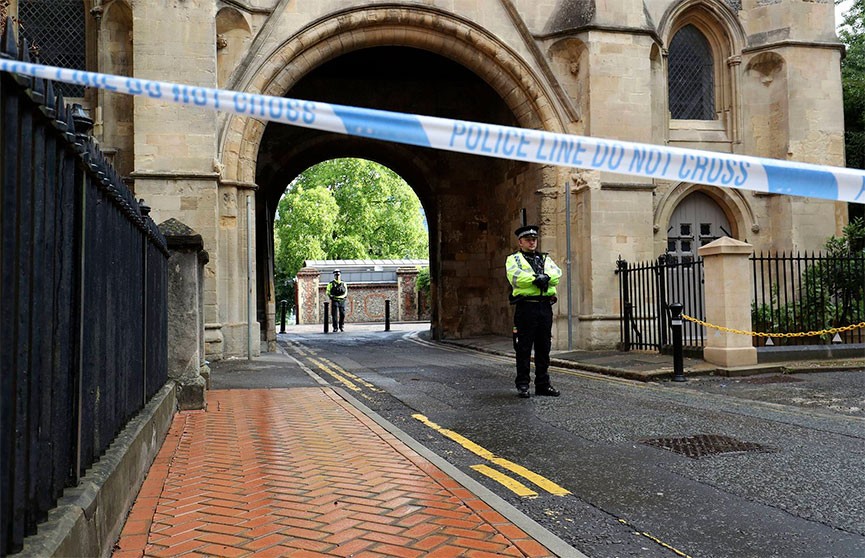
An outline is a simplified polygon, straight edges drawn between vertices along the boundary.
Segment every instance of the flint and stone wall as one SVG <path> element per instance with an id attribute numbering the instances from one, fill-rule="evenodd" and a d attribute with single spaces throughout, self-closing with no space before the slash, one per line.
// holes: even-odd
<path id="1" fill-rule="evenodd" d="M 414 268 L 400 268 L 397 272 L 397 282 L 355 283 L 348 282 L 348 296 L 346 302 L 346 323 L 385 322 L 385 301 L 390 300 L 390 320 L 393 322 L 429 320 L 428 306 L 419 297 L 415 287 L 418 270 Z M 326 283 L 319 283 L 320 272 L 313 268 L 304 268 L 297 274 L 296 291 L 298 324 L 324 323 L 324 303 L 330 301 L 326 295 Z"/>

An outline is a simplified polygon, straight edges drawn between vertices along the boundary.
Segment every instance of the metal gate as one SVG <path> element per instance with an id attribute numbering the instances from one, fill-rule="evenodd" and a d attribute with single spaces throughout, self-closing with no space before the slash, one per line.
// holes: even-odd
<path id="1" fill-rule="evenodd" d="M 620 350 L 627 351 L 634 349 L 663 351 L 671 348 L 668 307 L 670 303 L 678 302 L 684 305 L 684 314 L 704 320 L 703 262 L 700 257 L 690 261 L 680 261 L 665 253 L 654 261 L 633 264 L 618 258 L 616 272 L 619 278 L 620 310 Z M 701 354 L 704 346 L 705 328 L 686 320 L 683 327 L 683 347 L 691 353 Z"/>

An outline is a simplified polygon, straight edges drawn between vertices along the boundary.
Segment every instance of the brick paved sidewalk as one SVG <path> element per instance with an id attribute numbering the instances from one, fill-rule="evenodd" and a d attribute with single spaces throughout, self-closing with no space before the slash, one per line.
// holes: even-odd
<path id="1" fill-rule="evenodd" d="M 208 411 L 179 412 L 133 506 L 115 552 L 114 557 L 273 556 L 553 556 L 549 550 L 328 387 L 262 390 L 218 390 L 208 392 Z"/>

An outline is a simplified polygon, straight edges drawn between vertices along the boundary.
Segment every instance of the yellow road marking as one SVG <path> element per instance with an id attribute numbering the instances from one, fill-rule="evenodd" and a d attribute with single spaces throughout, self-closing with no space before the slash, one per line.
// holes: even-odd
<path id="1" fill-rule="evenodd" d="M 324 364 L 315 359 L 311 358 L 309 360 L 313 363 L 319 368 L 326 373 L 330 375 L 350 389 L 354 391 L 361 392 L 361 388 L 356 385 L 350 380 L 344 377 L 335 371 L 330 369 Z"/>
<path id="2" fill-rule="evenodd" d="M 550 493 L 559 496 L 570 495 L 569 491 L 542 476 L 535 473 L 506 459 L 498 457 L 488 450 L 455 432 L 444 428 L 431 421 L 425 415 L 415 413 L 412 417 L 446 437 L 456 442 L 471 452 L 530 481 Z"/>
<path id="3" fill-rule="evenodd" d="M 497 457 L 490 460 L 495 464 L 525 478 L 541 488 L 554 495 L 561 496 L 571 493 L 562 487 L 544 477 L 506 459 Z"/>
<path id="4" fill-rule="evenodd" d="M 532 490 L 520 482 L 489 467 L 483 464 L 470 466 L 472 469 L 498 482 L 519 496 L 524 497 L 537 497 L 538 493 Z"/>
<path id="5" fill-rule="evenodd" d="M 663 547 L 684 558 L 691 558 L 691 556 L 677 549 L 655 537 L 649 533 L 644 531 L 638 531 L 634 530 L 635 534 L 641 535 L 649 539 Z M 634 528 L 628 522 L 622 519 L 618 519 L 618 521 L 625 525 Z"/>
<path id="6" fill-rule="evenodd" d="M 473 453 L 485 459 L 490 460 L 495 458 L 494 454 L 457 433 L 443 428 L 437 424 L 431 421 L 425 416 L 421 414 L 414 414 L 412 417 L 448 438 L 451 439 Z"/>
<path id="7" fill-rule="evenodd" d="M 322 358 L 321 360 L 331 366 L 340 373 L 354 381 L 373 391 L 378 392 L 382 392 L 382 390 L 378 388 L 373 384 L 366 381 L 354 374 L 349 372 L 326 358 Z"/>
<path id="8" fill-rule="evenodd" d="M 316 355 L 317 351 L 299 343 L 295 341 L 287 341 L 286 343 L 296 352 L 301 355 Z"/>

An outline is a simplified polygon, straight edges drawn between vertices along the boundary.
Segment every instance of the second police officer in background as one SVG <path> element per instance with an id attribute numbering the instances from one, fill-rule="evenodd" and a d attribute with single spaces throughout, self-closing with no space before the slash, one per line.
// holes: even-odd
<path id="1" fill-rule="evenodd" d="M 341 274 L 339 269 L 333 271 L 333 280 L 327 284 L 326 291 L 326 295 L 331 299 L 331 311 L 333 332 L 344 331 L 345 311 L 345 303 L 347 296 L 347 284 L 341 280 Z"/>
<path id="2" fill-rule="evenodd" d="M 516 357 L 516 386 L 519 397 L 529 398 L 529 391 L 532 347 L 535 353 L 535 395 L 559 396 L 560 392 L 551 385 L 548 370 L 550 361 L 551 333 L 553 318 L 552 306 L 556 301 L 556 287 L 562 274 L 561 270 L 547 253 L 537 251 L 539 229 L 537 225 L 526 225 L 515 230 L 520 250 L 509 255 L 506 261 L 506 274 L 512 289 L 510 300 L 515 306 L 514 319 L 514 333 Z"/>

